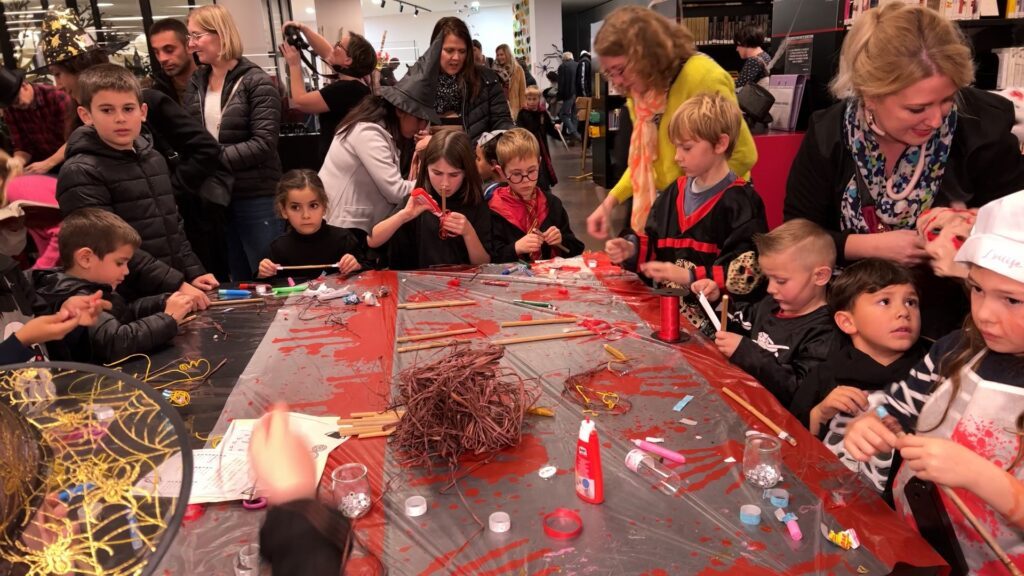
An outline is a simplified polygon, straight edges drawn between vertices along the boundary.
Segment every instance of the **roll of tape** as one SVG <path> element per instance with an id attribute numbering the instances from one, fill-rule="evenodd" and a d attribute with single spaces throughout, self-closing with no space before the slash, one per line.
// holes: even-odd
<path id="1" fill-rule="evenodd" d="M 740 509 L 740 519 L 743 524 L 750 525 L 758 525 L 761 520 L 761 509 L 755 505 L 743 505 Z"/>
<path id="2" fill-rule="evenodd" d="M 410 517 L 418 517 L 424 515 L 427 511 L 427 503 L 425 498 L 417 495 L 418 496 L 412 496 L 406 499 L 405 504 L 405 514 Z"/>
<path id="3" fill-rule="evenodd" d="M 549 537 L 562 540 L 572 539 L 578 536 L 582 531 L 583 527 L 582 520 L 576 512 L 565 508 L 559 508 L 544 516 L 544 531 Z"/>
<path id="4" fill-rule="evenodd" d="M 488 523 L 490 531 L 497 533 L 504 533 L 509 531 L 511 527 L 511 521 L 508 513 L 499 511 L 500 512 L 495 512 L 490 515 Z"/>
<path id="5" fill-rule="evenodd" d="M 779 488 L 765 490 L 764 497 L 768 499 L 772 506 L 780 508 L 787 508 L 789 504 L 789 494 L 787 490 Z"/>

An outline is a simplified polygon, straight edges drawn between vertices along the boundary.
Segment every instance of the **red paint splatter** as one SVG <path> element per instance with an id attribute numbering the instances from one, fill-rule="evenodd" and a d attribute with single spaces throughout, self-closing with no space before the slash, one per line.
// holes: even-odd
<path id="1" fill-rule="evenodd" d="M 519 547 L 523 546 L 529 542 L 529 539 L 521 539 L 492 550 L 486 554 L 458 567 L 457 571 L 471 571 L 482 566 L 489 561 L 495 559 L 499 558 Z M 449 551 L 435 558 L 432 563 L 420 572 L 420 576 L 428 576 L 444 569 L 448 563 L 462 548 Z"/>

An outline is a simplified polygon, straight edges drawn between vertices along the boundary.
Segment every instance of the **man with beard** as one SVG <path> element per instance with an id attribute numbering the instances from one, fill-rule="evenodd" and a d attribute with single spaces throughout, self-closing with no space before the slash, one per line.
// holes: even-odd
<path id="1" fill-rule="evenodd" d="M 191 77 L 197 68 L 195 61 L 187 49 L 188 39 L 188 32 L 184 23 L 174 18 L 167 18 L 155 22 L 150 29 L 150 44 L 164 74 L 154 72 L 153 87 L 166 94 L 177 103 L 181 105 L 183 95 Z"/>

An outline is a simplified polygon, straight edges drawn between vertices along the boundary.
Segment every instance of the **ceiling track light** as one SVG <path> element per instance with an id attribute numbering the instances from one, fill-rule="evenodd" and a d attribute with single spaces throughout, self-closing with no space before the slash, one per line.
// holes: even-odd
<path id="1" fill-rule="evenodd" d="M 400 3 L 399 4 L 399 11 L 401 14 L 404 10 L 404 4 Z"/>
<path id="2" fill-rule="evenodd" d="M 380 3 L 380 7 L 383 8 L 385 7 L 385 0 L 381 0 Z"/>

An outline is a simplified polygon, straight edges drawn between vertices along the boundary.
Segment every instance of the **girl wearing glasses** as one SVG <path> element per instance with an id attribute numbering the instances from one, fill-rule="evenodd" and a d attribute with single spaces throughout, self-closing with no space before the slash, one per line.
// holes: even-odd
<path id="1" fill-rule="evenodd" d="M 696 51 L 693 34 L 684 26 L 676 23 L 647 8 L 630 6 L 618 9 L 606 18 L 594 41 L 603 75 L 626 96 L 633 128 L 630 142 L 628 168 L 604 201 L 587 219 L 588 232 L 597 239 L 608 237 L 609 215 L 618 204 L 633 196 L 632 230 L 643 230 L 658 190 L 666 188 L 684 174 L 674 160 L 675 148 L 668 134 L 669 121 L 682 102 L 702 92 L 717 92 L 736 102 L 733 78 L 711 58 Z M 749 173 L 757 158 L 757 151 L 748 127 L 744 122 L 728 165 L 732 172 L 749 181 Z"/>
<path id="2" fill-rule="evenodd" d="M 252 279 L 271 242 L 282 232 L 282 222 L 275 214 L 274 197 L 282 172 L 278 149 L 278 139 L 280 131 L 281 99 L 269 76 L 258 66 L 242 56 L 242 45 L 239 33 L 229 12 L 221 5 L 207 5 L 190 12 L 187 25 L 189 32 L 189 50 L 197 55 L 201 65 L 192 78 L 185 96 L 185 107 L 221 145 L 221 163 L 232 174 L 223 181 L 230 191 L 227 218 L 228 263 L 233 281 Z"/>

